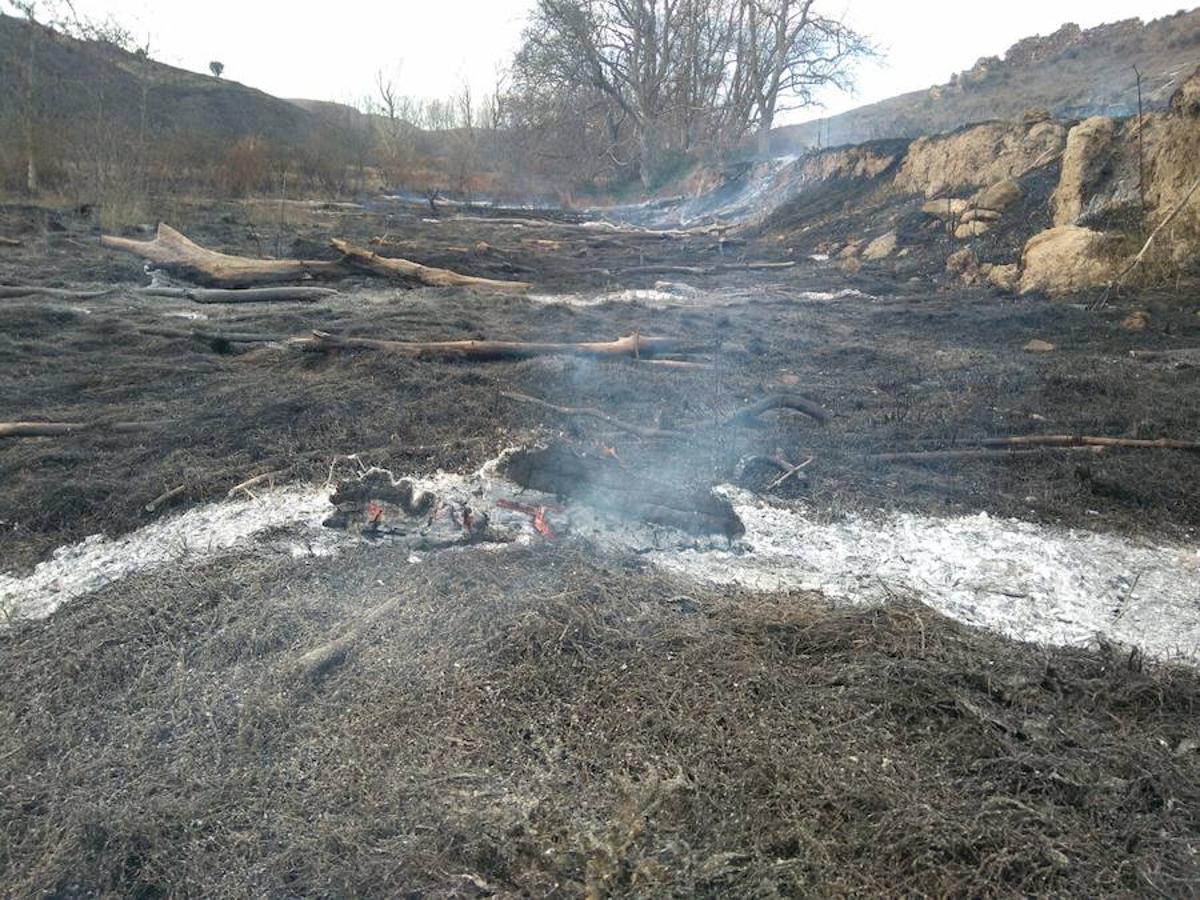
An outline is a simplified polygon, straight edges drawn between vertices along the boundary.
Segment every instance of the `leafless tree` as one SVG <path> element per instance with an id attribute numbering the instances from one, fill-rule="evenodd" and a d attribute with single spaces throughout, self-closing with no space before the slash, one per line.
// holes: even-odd
<path id="1" fill-rule="evenodd" d="M 822 86 L 848 87 L 852 62 L 872 50 L 867 41 L 850 27 L 817 9 L 818 0 L 538 0 L 514 64 L 514 87 L 527 106 L 551 107 L 554 96 L 593 101 L 575 107 L 577 113 L 596 117 L 589 130 L 602 135 L 595 149 L 598 156 L 631 158 L 644 184 L 649 184 L 657 162 L 665 151 L 688 152 L 705 143 L 733 144 L 755 129 L 762 151 L 769 150 L 769 135 L 780 112 L 815 103 L 815 91 Z"/>

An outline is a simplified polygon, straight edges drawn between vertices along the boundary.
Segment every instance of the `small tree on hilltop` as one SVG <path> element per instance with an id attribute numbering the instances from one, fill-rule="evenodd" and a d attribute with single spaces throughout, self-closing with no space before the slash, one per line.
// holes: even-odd
<path id="1" fill-rule="evenodd" d="M 215 78 L 220 79 L 225 67 L 223 63 L 219 61 L 213 61 L 209 63 L 209 70 Z"/>

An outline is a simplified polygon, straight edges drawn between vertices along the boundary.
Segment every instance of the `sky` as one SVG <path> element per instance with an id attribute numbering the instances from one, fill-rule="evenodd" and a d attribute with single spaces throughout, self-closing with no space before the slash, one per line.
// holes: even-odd
<path id="1" fill-rule="evenodd" d="M 377 73 L 385 70 L 406 95 L 445 98 L 469 81 L 478 95 L 493 89 L 497 68 L 506 66 L 519 42 L 522 24 L 534 0 L 398 0 L 336 4 L 308 2 L 258 2 L 254 0 L 74 0 L 81 15 L 100 18 L 110 15 L 149 41 L 154 59 L 204 73 L 211 59 L 225 63 L 225 77 L 282 97 L 355 102 L 372 93 Z M 1086 27 L 1136 16 L 1148 21 L 1190 5 L 1187 0 L 1012 0 L 984 3 L 949 0 L 821 0 L 825 13 L 839 15 L 873 38 L 883 53 L 882 59 L 860 67 L 855 95 L 832 93 L 822 96 L 823 109 L 791 112 L 787 121 L 799 122 L 947 81 L 952 73 L 971 67 L 980 56 L 999 55 L 1023 36 L 1051 33 L 1068 20 Z"/>

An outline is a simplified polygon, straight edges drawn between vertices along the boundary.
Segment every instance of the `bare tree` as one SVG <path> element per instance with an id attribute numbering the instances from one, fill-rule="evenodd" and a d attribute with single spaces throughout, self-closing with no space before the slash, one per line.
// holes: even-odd
<path id="1" fill-rule="evenodd" d="M 743 0 L 734 82 L 739 88 L 738 99 L 748 107 L 738 112 L 741 121 L 756 128 L 760 155 L 769 155 L 771 130 L 779 112 L 814 105 L 814 89 L 830 85 L 845 89 L 850 87 L 850 62 L 873 51 L 865 38 L 836 19 L 821 15 L 814 9 L 817 0 Z"/>
<path id="2" fill-rule="evenodd" d="M 551 107 L 554 95 L 576 98 L 575 114 L 595 117 L 585 129 L 599 134 L 596 153 L 616 160 L 628 156 L 647 186 L 664 151 L 688 152 L 705 143 L 734 144 L 751 130 L 758 130 L 760 149 L 769 150 L 769 135 L 780 112 L 815 103 L 815 89 L 827 85 L 847 88 L 852 62 L 872 50 L 865 39 L 839 20 L 818 12 L 815 0 L 538 0 L 514 64 L 514 92 L 525 95 L 525 107 Z"/>

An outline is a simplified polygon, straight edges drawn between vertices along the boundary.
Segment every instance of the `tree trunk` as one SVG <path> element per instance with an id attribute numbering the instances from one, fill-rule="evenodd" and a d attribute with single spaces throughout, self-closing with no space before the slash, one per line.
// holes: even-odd
<path id="1" fill-rule="evenodd" d="M 639 156 L 638 160 L 639 174 L 643 188 L 650 189 L 653 181 L 653 139 L 651 138 L 648 125 L 642 125 L 639 131 Z"/>
<path id="2" fill-rule="evenodd" d="M 25 135 L 25 146 L 27 162 L 26 169 L 26 187 L 29 194 L 37 194 L 39 187 L 39 180 L 36 153 L 35 123 L 36 117 L 36 36 L 38 27 L 30 14 L 28 23 L 30 28 L 27 84 Z"/>
<path id="3" fill-rule="evenodd" d="M 759 126 L 757 133 L 757 153 L 760 158 L 767 159 L 771 157 L 771 142 L 772 118 L 768 117 L 763 119 Z"/>

